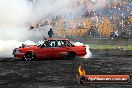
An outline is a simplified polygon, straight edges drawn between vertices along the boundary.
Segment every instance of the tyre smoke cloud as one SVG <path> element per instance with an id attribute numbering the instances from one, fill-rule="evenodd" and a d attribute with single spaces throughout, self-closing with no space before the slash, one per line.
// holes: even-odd
<path id="1" fill-rule="evenodd" d="M 84 9 L 91 10 L 93 10 L 105 7 L 108 3 L 109 4 L 108 0 L 35 0 L 34 3 L 34 12 L 35 12 L 33 16 L 35 18 L 34 21 L 39 19 L 40 20 L 42 18 L 46 18 L 54 16 L 61 16 L 69 18 L 72 17 L 70 18 L 75 17 L 77 17 L 81 15 Z M 114 0 L 110 0 L 112 1 Z"/>
<path id="2" fill-rule="evenodd" d="M 81 57 L 82 58 L 85 60 L 86 60 L 92 56 L 92 54 L 89 49 L 89 45 L 86 45 L 80 42 L 75 42 L 74 45 L 79 46 L 86 46 L 86 50 L 87 54 L 86 55 Z"/>
<path id="3" fill-rule="evenodd" d="M 25 0 L 0 0 L 0 39 L 5 40 L 20 40 L 25 39 L 26 35 L 28 32 L 27 28 L 30 21 L 31 11 L 32 7 L 30 3 L 26 3 L 28 2 Z"/>
<path id="4" fill-rule="evenodd" d="M 29 40 L 22 42 L 14 40 L 9 40 L 3 41 L 5 40 L 0 40 L 0 57 L 5 57 L 3 58 L 12 57 L 12 50 L 17 47 L 21 46 L 22 44 L 31 45 L 35 45 L 35 43 L 34 42 Z"/>
<path id="5" fill-rule="evenodd" d="M 27 2 L 27 0 L 0 0 L 0 57 L 11 57 L 12 55 L 12 50 L 17 47 L 18 47 L 23 43 L 29 44 L 28 43 L 30 42 L 27 42 L 24 40 L 27 40 L 29 35 L 31 35 L 31 34 L 28 29 L 28 27 L 30 24 L 31 15 L 32 11 L 32 6 L 31 2 Z M 24 41 L 26 42 L 23 42 L 21 41 Z"/>

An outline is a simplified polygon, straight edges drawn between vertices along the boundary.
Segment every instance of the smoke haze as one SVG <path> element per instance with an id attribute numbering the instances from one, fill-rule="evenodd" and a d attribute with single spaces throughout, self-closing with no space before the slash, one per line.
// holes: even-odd
<path id="1" fill-rule="evenodd" d="M 26 39 L 29 35 L 28 25 L 30 24 L 30 19 L 32 8 L 32 4 L 27 2 L 26 0 L 0 0 L 0 57 L 11 57 L 12 55 L 12 50 L 17 47 L 21 45 L 22 43 L 26 43 L 24 42 L 19 42 Z"/>

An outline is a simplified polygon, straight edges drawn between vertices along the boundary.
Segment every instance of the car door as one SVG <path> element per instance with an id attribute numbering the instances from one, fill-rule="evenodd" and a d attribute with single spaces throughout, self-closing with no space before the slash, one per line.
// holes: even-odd
<path id="1" fill-rule="evenodd" d="M 68 51 L 69 51 L 69 47 L 64 44 L 64 40 L 57 40 L 55 44 L 55 46 L 53 50 L 53 54 L 54 58 L 61 58 L 67 55 Z"/>
<path id="2" fill-rule="evenodd" d="M 51 46 L 50 41 L 47 41 L 40 47 L 39 48 L 37 54 L 38 52 L 38 57 L 41 58 L 53 58 L 53 46 Z M 46 43 L 47 42 L 49 42 L 49 45 Z"/>

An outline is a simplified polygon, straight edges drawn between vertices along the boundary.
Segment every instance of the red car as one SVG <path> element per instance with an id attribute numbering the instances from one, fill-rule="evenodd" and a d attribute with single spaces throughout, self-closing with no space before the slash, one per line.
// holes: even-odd
<path id="1" fill-rule="evenodd" d="M 86 55 L 86 46 L 76 46 L 71 43 L 70 43 L 68 39 L 62 39 L 54 38 L 50 38 L 46 40 L 41 44 L 39 45 L 33 45 L 27 46 L 23 44 L 22 45 L 22 46 L 13 50 L 13 53 L 14 57 L 21 58 L 19 59 L 30 60 L 39 59 L 48 58 L 46 59 L 51 58 L 60 58 L 69 59 L 73 59 L 77 56 L 82 56 Z"/>

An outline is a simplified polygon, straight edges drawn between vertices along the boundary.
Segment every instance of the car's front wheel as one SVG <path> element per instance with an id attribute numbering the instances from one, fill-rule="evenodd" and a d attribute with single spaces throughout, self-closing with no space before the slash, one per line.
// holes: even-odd
<path id="1" fill-rule="evenodd" d="M 36 59 L 35 58 L 35 54 L 32 52 L 27 52 L 24 57 L 24 60 L 29 61 Z"/>

